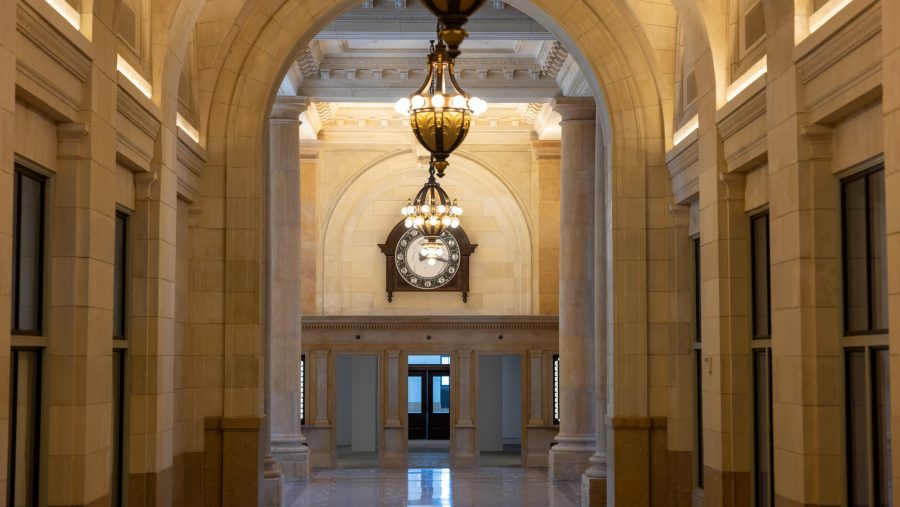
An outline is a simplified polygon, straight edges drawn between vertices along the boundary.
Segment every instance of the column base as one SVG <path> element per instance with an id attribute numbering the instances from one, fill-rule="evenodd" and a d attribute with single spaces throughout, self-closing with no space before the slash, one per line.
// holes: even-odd
<path id="1" fill-rule="evenodd" d="M 281 470 L 284 482 L 308 481 L 310 477 L 310 454 L 304 438 L 302 437 L 273 437 L 271 441 L 271 451 L 278 463 Z"/>
<path id="2" fill-rule="evenodd" d="M 582 507 L 605 507 L 607 498 L 607 477 L 593 477 L 585 474 L 582 475 L 581 502 Z"/>
<path id="3" fill-rule="evenodd" d="M 580 480 L 582 475 L 591 465 L 590 460 L 594 453 L 595 447 L 594 438 L 570 437 L 557 436 L 556 439 L 559 443 L 550 449 L 549 456 L 549 476 L 552 481 L 573 481 Z"/>
<path id="4" fill-rule="evenodd" d="M 283 476 L 279 474 L 277 476 L 269 477 L 264 477 L 264 496 L 263 505 L 266 507 L 280 507 L 284 504 L 282 500 L 283 494 Z"/>

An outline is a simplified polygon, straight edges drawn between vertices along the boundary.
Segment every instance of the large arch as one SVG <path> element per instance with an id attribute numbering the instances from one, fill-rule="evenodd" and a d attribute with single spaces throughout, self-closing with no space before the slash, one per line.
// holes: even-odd
<path id="1" fill-rule="evenodd" d="M 354 263 L 365 263 L 383 266 L 383 257 L 374 246 L 364 250 L 354 246 L 353 234 L 361 228 L 370 227 L 381 218 L 371 213 L 371 204 L 397 185 L 420 184 L 424 170 L 413 150 L 401 150 L 379 157 L 356 172 L 338 193 L 338 197 L 327 206 L 320 233 L 321 238 L 320 253 L 325 263 L 321 279 L 324 314 L 331 315 L 359 313 L 344 302 L 350 296 L 344 292 Z M 503 306 L 481 306 L 479 300 L 483 290 L 490 289 L 474 277 L 469 292 L 476 300 L 467 304 L 461 302 L 456 294 L 438 295 L 440 301 L 434 301 L 434 311 L 443 314 L 509 314 L 526 315 L 532 312 L 532 286 L 535 282 L 532 278 L 532 225 L 521 198 L 511 186 L 502 180 L 497 171 L 475 157 L 464 153 L 457 153 L 453 169 L 441 182 L 446 188 L 466 187 L 469 203 L 474 199 L 488 207 L 490 211 L 486 216 L 497 217 L 499 223 L 509 224 L 499 232 L 482 234 L 484 240 L 501 241 L 508 249 L 499 255 L 491 253 L 491 264 L 504 263 L 512 270 L 514 284 L 503 292 Z M 407 304 L 422 297 L 412 294 L 396 294 L 393 304 L 375 304 L 363 314 L 407 314 L 416 311 Z M 482 240 L 477 237 L 478 227 L 474 226 L 466 231 L 475 244 Z M 382 299 L 383 286 L 379 278 L 377 287 L 372 288 L 377 295 L 376 301 Z M 477 273 L 481 259 L 476 255 L 473 259 L 472 270 Z M 463 223 L 472 222 L 470 213 L 464 217 Z M 399 218 L 395 212 L 389 219 L 395 221 Z M 378 224 L 377 231 L 384 231 L 383 224 Z M 452 195 L 460 194 L 451 190 Z"/>
<path id="2" fill-rule="evenodd" d="M 634 2 L 653 9 L 652 2 L 617 0 L 509 0 L 511 4 L 536 18 L 563 40 L 589 78 L 598 107 L 598 121 L 601 137 L 598 196 L 606 204 L 597 207 L 595 220 L 602 225 L 605 239 L 596 246 L 595 277 L 603 306 L 597 314 L 598 331 L 607 335 L 608 355 L 607 395 L 597 394 L 609 408 L 614 445 L 618 434 L 647 431 L 643 425 L 628 426 L 653 415 L 648 387 L 648 229 L 663 229 L 671 223 L 666 209 L 672 198 L 664 154 L 671 142 L 672 74 L 665 72 L 643 24 L 634 13 Z M 201 94 L 209 108 L 202 131 L 209 154 L 204 175 L 203 228 L 220 235 L 224 244 L 224 338 L 247 340 L 251 345 L 241 348 L 243 355 L 226 356 L 223 387 L 225 418 L 263 414 L 265 396 L 264 368 L 249 376 L 240 366 L 263 363 L 267 348 L 263 337 L 264 279 L 261 275 L 266 256 L 264 234 L 267 120 L 279 85 L 296 52 L 334 18 L 357 3 L 351 0 L 322 3 L 311 0 L 267 0 L 245 4 L 236 18 L 220 36 L 224 44 L 201 72 Z M 236 313 L 227 310 L 249 303 L 256 311 Z M 258 222 L 247 221 L 247 210 L 257 210 Z"/>

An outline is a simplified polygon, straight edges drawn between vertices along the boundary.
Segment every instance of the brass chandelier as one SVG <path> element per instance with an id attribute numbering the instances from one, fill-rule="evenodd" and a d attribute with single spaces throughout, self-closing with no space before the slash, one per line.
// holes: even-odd
<path id="1" fill-rule="evenodd" d="M 402 214 L 406 217 L 404 223 L 407 228 L 417 227 L 423 234 L 425 238 L 421 252 L 422 256 L 426 258 L 429 265 L 434 265 L 437 259 L 443 255 L 442 244 L 440 237 L 445 229 L 458 227 L 460 222 L 459 218 L 464 212 L 455 199 L 451 201 L 449 197 L 435 177 L 435 162 L 433 158 L 429 165 L 429 179 L 420 191 L 401 210 Z"/>
<path id="2" fill-rule="evenodd" d="M 424 84 L 408 98 L 401 98 L 395 105 L 395 111 L 409 116 L 410 125 L 417 140 L 433 156 L 433 164 L 438 177 L 442 177 L 448 165 L 447 158 L 464 140 L 469 132 L 471 116 L 478 116 L 488 108 L 486 102 L 465 92 L 457 82 L 454 73 L 454 59 L 448 53 L 446 45 L 439 35 L 437 46 L 433 42 L 427 59 L 428 69 Z"/>

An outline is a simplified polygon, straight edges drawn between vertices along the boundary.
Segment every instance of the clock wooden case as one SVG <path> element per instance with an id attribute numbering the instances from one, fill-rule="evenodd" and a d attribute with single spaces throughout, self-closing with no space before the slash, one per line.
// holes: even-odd
<path id="1" fill-rule="evenodd" d="M 432 267 L 419 254 L 420 245 L 424 238 L 421 232 L 414 228 L 407 228 L 401 220 L 390 232 L 385 242 L 378 245 L 386 259 L 386 289 L 388 301 L 392 302 L 394 292 L 461 292 L 463 301 L 467 302 L 469 287 L 469 258 L 478 245 L 470 242 L 462 227 L 445 229 L 441 237 L 444 247 L 443 257 Z"/>

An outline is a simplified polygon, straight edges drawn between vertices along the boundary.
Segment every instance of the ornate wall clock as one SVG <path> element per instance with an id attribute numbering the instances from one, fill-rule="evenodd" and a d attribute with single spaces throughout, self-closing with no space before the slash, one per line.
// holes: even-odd
<path id="1" fill-rule="evenodd" d="M 386 289 L 389 303 L 393 300 L 393 292 L 435 291 L 452 292 L 461 292 L 466 303 L 469 287 L 469 257 L 478 245 L 470 243 L 467 236 L 461 227 L 445 229 L 441 235 L 443 246 L 441 254 L 432 264 L 420 253 L 425 239 L 423 234 L 415 227 L 407 228 L 402 220 L 393 228 L 384 244 L 378 245 L 386 257 Z"/>

